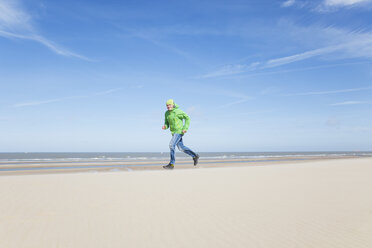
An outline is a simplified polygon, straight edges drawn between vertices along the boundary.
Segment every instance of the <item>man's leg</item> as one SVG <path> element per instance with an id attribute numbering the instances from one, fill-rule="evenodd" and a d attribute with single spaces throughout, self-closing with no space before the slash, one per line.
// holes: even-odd
<path id="1" fill-rule="evenodd" d="M 182 135 L 180 134 L 174 133 L 176 134 L 173 134 L 172 138 L 169 144 L 170 152 L 170 164 L 175 164 L 175 147 L 179 142 L 182 138 Z"/>
<path id="2" fill-rule="evenodd" d="M 198 163 L 199 155 L 194 152 L 189 148 L 185 146 L 184 146 L 182 138 L 182 135 L 181 138 L 177 145 L 178 149 L 191 156 L 192 156 L 194 162 L 194 166 L 196 166 Z"/>
<path id="3" fill-rule="evenodd" d="M 195 153 L 189 148 L 184 145 L 183 142 L 182 135 L 181 138 L 178 143 L 177 146 L 179 150 L 193 157 L 193 158 L 198 155 Z"/>

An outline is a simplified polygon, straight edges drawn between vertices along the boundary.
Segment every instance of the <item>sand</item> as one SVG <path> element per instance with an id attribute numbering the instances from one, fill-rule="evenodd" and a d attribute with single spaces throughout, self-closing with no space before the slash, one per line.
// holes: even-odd
<path id="1" fill-rule="evenodd" d="M 240 247 L 289 248 L 293 247 L 320 248 L 325 247 L 372 248 L 372 158 L 360 158 L 358 159 L 342 159 L 259 166 L 227 166 L 220 168 L 177 169 L 172 171 L 158 170 L 105 172 L 99 173 L 67 173 L 36 175 L 9 175 L 0 177 L 0 248 L 35 247 L 39 248 L 66 247 L 213 247 Z"/>

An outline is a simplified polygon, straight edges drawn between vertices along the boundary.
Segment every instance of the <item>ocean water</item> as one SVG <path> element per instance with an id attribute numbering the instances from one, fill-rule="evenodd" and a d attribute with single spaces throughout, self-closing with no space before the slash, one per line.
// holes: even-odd
<path id="1" fill-rule="evenodd" d="M 0 153 L 0 162 L 39 162 L 37 161 L 52 162 L 59 161 L 66 162 L 103 161 L 150 161 L 169 160 L 169 152 L 71 152 L 73 153 L 57 152 L 30 153 L 24 152 L 26 153 Z M 221 160 L 236 159 L 274 158 L 297 157 L 301 157 L 305 156 L 310 157 L 346 157 L 350 156 L 359 157 L 367 157 L 372 156 L 372 152 L 352 152 L 349 151 L 345 152 L 203 152 L 199 153 L 202 160 L 210 160 L 217 159 Z M 185 158 L 189 156 L 185 154 L 177 152 L 176 157 L 179 158 Z"/>

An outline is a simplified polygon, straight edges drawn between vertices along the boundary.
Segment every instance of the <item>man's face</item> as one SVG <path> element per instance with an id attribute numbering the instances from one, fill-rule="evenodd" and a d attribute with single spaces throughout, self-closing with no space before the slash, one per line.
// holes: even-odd
<path id="1" fill-rule="evenodd" d="M 172 110 L 174 106 L 172 105 L 174 104 L 168 104 L 166 105 L 168 110 Z"/>

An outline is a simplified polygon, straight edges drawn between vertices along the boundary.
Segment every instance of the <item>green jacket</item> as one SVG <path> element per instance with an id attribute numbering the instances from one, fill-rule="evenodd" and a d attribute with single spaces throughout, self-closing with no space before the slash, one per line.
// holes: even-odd
<path id="1" fill-rule="evenodd" d="M 190 119 L 188 115 L 185 112 L 178 108 L 179 107 L 176 103 L 175 106 L 171 111 L 166 111 L 165 116 L 165 120 L 164 124 L 167 130 L 170 126 L 170 130 L 173 136 L 174 133 L 183 134 L 183 130 L 187 131 L 189 127 L 190 123 Z M 183 123 L 183 120 L 185 120 L 185 123 Z"/>

